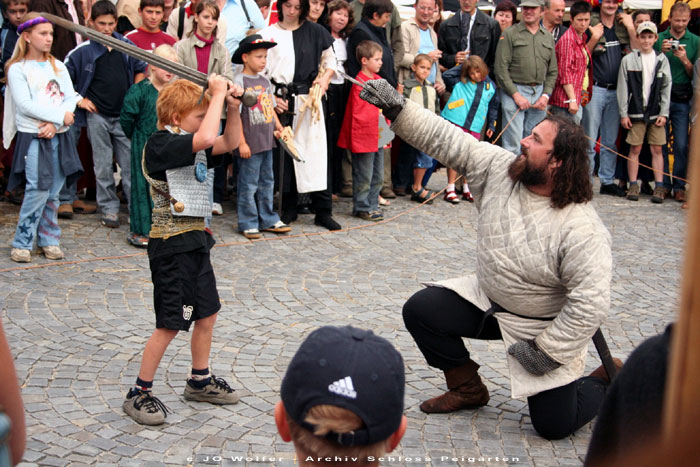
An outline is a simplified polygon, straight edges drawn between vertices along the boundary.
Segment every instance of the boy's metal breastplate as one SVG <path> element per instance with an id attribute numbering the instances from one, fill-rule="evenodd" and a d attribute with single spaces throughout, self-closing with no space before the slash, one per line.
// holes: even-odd
<path id="1" fill-rule="evenodd" d="M 168 190 L 171 196 L 185 205 L 185 209 L 181 212 L 177 212 L 174 205 L 170 205 L 170 213 L 174 216 L 205 217 L 211 213 L 211 205 L 209 202 L 209 185 L 207 182 L 208 171 L 207 170 L 207 157 L 204 151 L 198 151 L 194 161 L 194 165 L 189 165 L 185 167 L 179 167 L 176 169 L 169 169 L 165 171 L 165 176 L 168 181 Z"/>

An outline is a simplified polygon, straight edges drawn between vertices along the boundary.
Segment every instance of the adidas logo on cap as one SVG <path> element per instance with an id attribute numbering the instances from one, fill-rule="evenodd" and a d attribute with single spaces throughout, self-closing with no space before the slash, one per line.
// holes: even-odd
<path id="1" fill-rule="evenodd" d="M 356 399 L 357 393 L 354 388 L 350 375 L 344 378 L 339 380 L 332 383 L 328 386 L 329 391 L 339 395 L 353 399 Z"/>

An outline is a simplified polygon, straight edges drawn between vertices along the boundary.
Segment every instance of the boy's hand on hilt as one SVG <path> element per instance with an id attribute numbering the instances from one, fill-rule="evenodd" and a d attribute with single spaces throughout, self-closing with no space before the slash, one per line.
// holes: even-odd
<path id="1" fill-rule="evenodd" d="M 360 98 L 379 108 L 383 111 L 385 117 L 392 121 L 395 120 L 398 115 L 403 109 L 406 102 L 406 98 L 398 92 L 384 79 L 377 79 L 375 80 L 370 80 L 364 83 L 364 87 L 360 94 Z"/>
<path id="2" fill-rule="evenodd" d="M 225 95 L 228 89 L 229 82 L 223 77 L 219 75 L 215 74 L 211 74 L 208 79 L 208 88 L 212 96 L 217 95 Z"/>
<path id="3" fill-rule="evenodd" d="M 244 92 L 243 88 L 238 85 L 228 82 L 228 88 L 226 97 L 226 101 L 230 108 L 234 108 L 237 110 L 241 102 L 241 97 L 243 96 Z"/>

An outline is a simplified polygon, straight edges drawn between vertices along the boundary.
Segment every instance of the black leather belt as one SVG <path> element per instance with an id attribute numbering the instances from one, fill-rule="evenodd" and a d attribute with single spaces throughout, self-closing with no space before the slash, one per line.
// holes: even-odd
<path id="1" fill-rule="evenodd" d="M 280 97 L 286 98 L 286 96 L 291 96 L 308 94 L 310 89 L 311 85 L 307 83 L 292 83 L 286 84 L 282 83 L 278 83 L 274 80 L 271 80 L 271 82 L 275 87 L 275 96 Z"/>
<path id="2" fill-rule="evenodd" d="M 593 85 L 597 87 L 604 88 L 608 90 L 616 90 L 617 86 L 617 84 L 607 84 L 595 81 L 594 81 Z"/>
<path id="3" fill-rule="evenodd" d="M 541 321 L 551 321 L 555 319 L 554 317 L 535 317 L 522 315 L 511 311 L 507 310 L 496 303 L 489 299 L 491 306 L 488 310 L 485 311 L 481 321 L 477 329 L 477 332 L 475 337 L 479 337 L 485 325 L 487 319 L 492 316 L 497 312 L 503 312 L 508 313 L 521 318 L 534 320 Z"/>

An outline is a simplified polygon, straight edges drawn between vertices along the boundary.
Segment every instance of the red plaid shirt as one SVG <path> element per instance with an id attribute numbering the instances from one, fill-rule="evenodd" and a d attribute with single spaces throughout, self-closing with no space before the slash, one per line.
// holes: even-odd
<path id="1" fill-rule="evenodd" d="M 588 89 L 590 93 L 592 86 L 592 61 L 590 53 L 586 45 L 585 36 L 579 37 L 571 26 L 562 36 L 556 44 L 555 49 L 557 60 L 558 70 L 558 74 L 554 89 L 549 104 L 560 107 L 568 108 L 564 101 L 569 99 L 563 87 L 564 84 L 572 84 L 578 105 L 580 104 L 582 95 L 582 87 L 585 74 L 589 72 L 589 78 Z M 588 66 L 586 60 L 586 55 L 588 58 Z"/>

